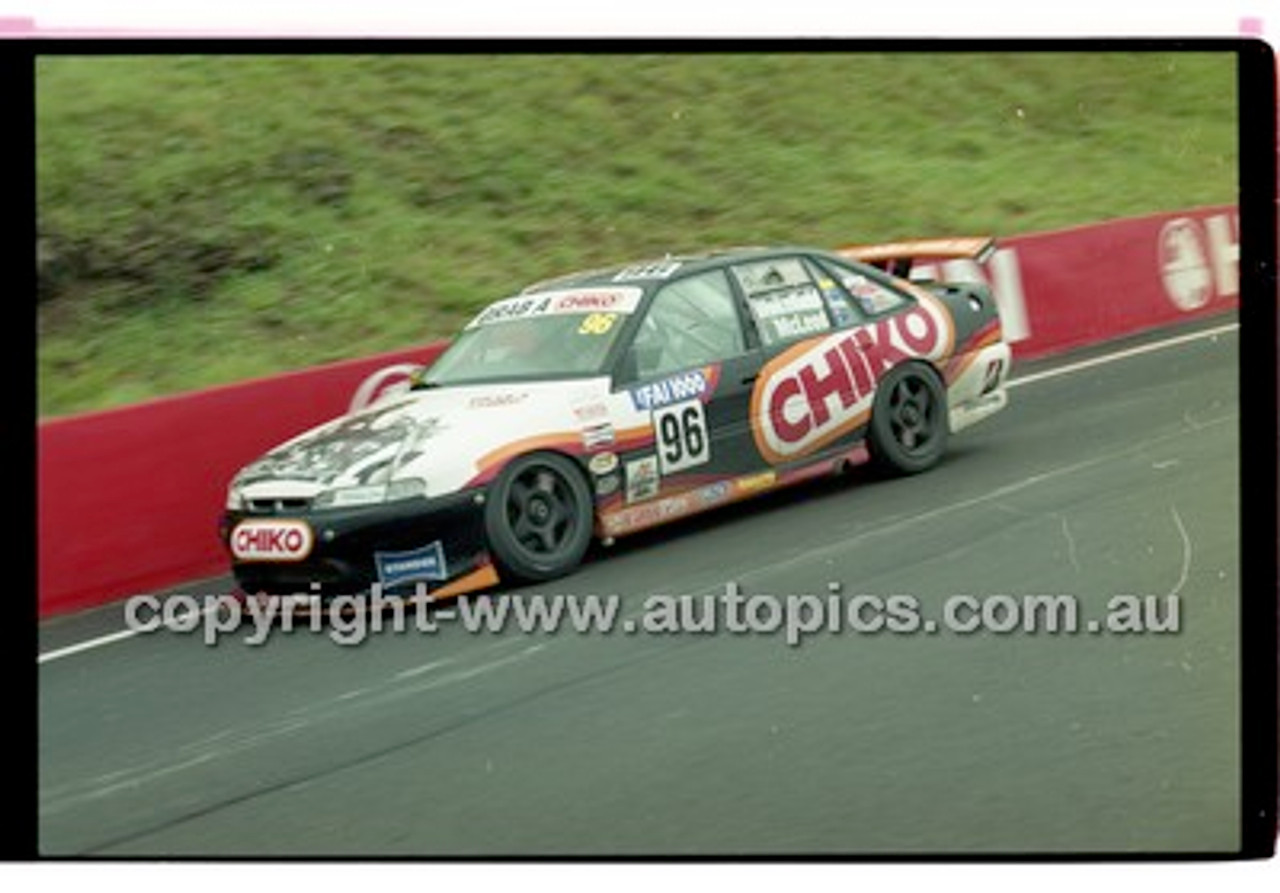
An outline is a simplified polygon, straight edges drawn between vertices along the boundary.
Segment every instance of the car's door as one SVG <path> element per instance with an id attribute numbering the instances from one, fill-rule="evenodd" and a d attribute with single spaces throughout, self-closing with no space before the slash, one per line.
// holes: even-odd
<path id="1" fill-rule="evenodd" d="M 750 402 L 749 414 L 754 448 L 763 464 L 782 468 L 854 445 L 865 420 L 869 381 L 862 368 L 840 343 L 842 333 L 865 322 L 866 316 L 847 291 L 810 258 L 796 254 L 740 261 L 729 269 L 745 300 L 750 324 L 761 345 L 764 362 Z"/>
<path id="2" fill-rule="evenodd" d="M 622 358 L 614 389 L 626 392 L 634 409 L 650 415 L 654 431 L 654 446 L 623 456 L 624 502 L 632 503 L 758 469 L 761 465 L 752 444 L 748 415 L 751 391 L 762 357 L 749 343 L 738 301 L 724 268 L 716 268 L 668 282 L 653 295 Z"/>

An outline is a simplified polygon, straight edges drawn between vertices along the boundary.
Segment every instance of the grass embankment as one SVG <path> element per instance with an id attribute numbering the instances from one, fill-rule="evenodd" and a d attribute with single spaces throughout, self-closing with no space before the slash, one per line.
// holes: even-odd
<path id="1" fill-rule="evenodd" d="M 196 57 L 50 57 L 37 68 L 39 411 L 48 415 L 93 408 L 419 343 L 448 334 L 477 306 L 536 279 L 584 267 L 717 244 L 777 242 L 818 244 L 972 232 L 1007 234 L 1237 198 L 1234 59 L 1178 54 L 935 54 L 899 55 L 818 54 Z"/>

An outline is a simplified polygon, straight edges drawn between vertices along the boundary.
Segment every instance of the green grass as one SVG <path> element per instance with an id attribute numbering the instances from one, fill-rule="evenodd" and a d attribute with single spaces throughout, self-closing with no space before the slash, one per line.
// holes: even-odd
<path id="1" fill-rule="evenodd" d="M 1153 54 L 808 54 L 45 57 L 37 67 L 38 387 L 42 415 L 85 410 L 424 342 L 451 333 L 472 310 L 533 280 L 585 267 L 718 244 L 784 242 L 814 245 L 970 232 L 1002 235 L 1237 199 L 1235 76 L 1232 56 Z"/>

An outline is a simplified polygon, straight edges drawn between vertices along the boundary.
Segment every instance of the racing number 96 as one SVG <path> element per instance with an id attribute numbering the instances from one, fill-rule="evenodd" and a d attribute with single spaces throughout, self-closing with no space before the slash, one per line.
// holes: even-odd
<path id="1" fill-rule="evenodd" d="M 597 312 L 590 314 L 584 318 L 578 329 L 578 334 L 604 335 L 613 327 L 617 317 L 617 313 L 601 313 Z"/>
<path id="2" fill-rule="evenodd" d="M 663 474 L 669 473 L 706 462 L 709 457 L 705 417 L 702 403 L 698 399 L 670 406 L 654 412 L 654 424 L 659 447 Z"/>

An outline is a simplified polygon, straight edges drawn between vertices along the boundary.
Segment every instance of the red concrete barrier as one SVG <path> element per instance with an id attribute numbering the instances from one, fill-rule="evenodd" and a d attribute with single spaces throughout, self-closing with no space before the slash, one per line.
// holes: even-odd
<path id="1" fill-rule="evenodd" d="M 1236 206 L 1216 206 L 1095 224 L 1072 229 L 999 239 L 999 248 L 982 268 L 972 261 L 951 261 L 938 267 L 920 266 L 912 275 L 963 280 L 971 277 L 990 283 L 1001 307 L 1006 339 L 1014 344 L 1015 363 L 1232 309 L 1238 305 L 1239 222 Z"/>
<path id="2" fill-rule="evenodd" d="M 188 580 L 226 572 L 226 560 L 215 533 L 229 479 L 242 465 L 289 436 L 346 411 L 358 384 L 380 368 L 397 363 L 431 361 L 444 345 L 436 344 L 153 401 L 119 409 L 45 421 L 38 428 L 38 576 L 40 616 L 65 612 Z"/>
<path id="3" fill-rule="evenodd" d="M 429 363 L 444 345 L 435 344 L 96 413 L 45 421 L 38 428 L 38 515 L 39 613 L 43 617 L 226 571 L 226 561 L 215 533 L 229 478 L 244 464 L 275 443 L 346 410 L 358 386 L 379 369 L 404 362 Z M 1014 343 L 1015 361 L 1049 354 L 1228 309 L 1238 303 L 1238 217 L 1234 206 L 1222 206 L 1111 222 L 1055 232 L 1007 238 L 983 268 L 970 261 L 952 261 L 931 272 L 950 278 L 980 277 L 990 282 L 1002 309 L 1007 339 Z"/>

